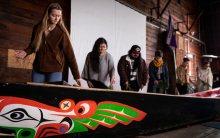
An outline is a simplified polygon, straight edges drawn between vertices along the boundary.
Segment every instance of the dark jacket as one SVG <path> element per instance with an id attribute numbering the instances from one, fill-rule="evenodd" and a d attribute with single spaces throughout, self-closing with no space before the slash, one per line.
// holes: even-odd
<path id="1" fill-rule="evenodd" d="M 117 67 L 120 78 L 120 85 L 123 86 L 126 81 L 130 82 L 130 78 L 131 68 L 130 62 L 127 60 L 126 59 L 127 55 L 123 55 L 125 56 L 122 56 L 118 63 L 118 67 Z M 148 77 L 148 72 L 146 64 L 143 58 L 142 60 L 142 70 L 140 71 L 138 71 L 137 77 L 137 81 L 140 88 L 141 88 L 141 84 L 146 85 L 146 84 Z"/>
<path id="2" fill-rule="evenodd" d="M 61 30 L 60 26 L 56 26 L 48 35 L 45 39 L 45 37 L 44 33 L 43 33 L 41 46 L 36 54 L 36 56 L 33 64 L 33 68 L 40 72 L 63 72 L 63 71 L 64 66 L 65 58 L 71 70 L 75 80 L 80 78 L 78 67 L 74 53 L 71 43 L 68 38 L 67 34 Z M 28 55 L 34 52 L 32 47 L 29 44 L 29 47 L 24 50 L 27 54 Z M 37 28 L 37 24 L 33 30 L 31 39 L 31 43 L 33 42 Z"/>
<path id="3" fill-rule="evenodd" d="M 158 67 L 155 66 L 152 60 L 149 65 L 149 77 L 150 75 L 148 87 L 148 92 L 152 92 L 153 90 L 154 80 L 155 82 L 156 78 Z M 162 66 L 162 70 L 161 79 L 164 81 L 168 81 L 168 86 L 169 84 L 169 75 L 167 66 L 165 62 L 163 62 Z"/>

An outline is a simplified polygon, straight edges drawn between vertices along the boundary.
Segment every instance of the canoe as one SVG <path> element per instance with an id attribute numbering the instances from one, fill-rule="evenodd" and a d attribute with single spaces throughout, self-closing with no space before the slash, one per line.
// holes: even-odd
<path id="1" fill-rule="evenodd" d="M 35 83 L 25 84 L 20 84 L 0 83 L 0 134 L 5 135 L 11 135 L 17 138 L 59 137 L 64 138 L 118 138 L 130 136 L 135 136 L 157 131 L 164 130 L 176 127 L 190 124 L 211 119 L 219 115 L 220 111 L 220 88 L 212 89 L 214 90 L 188 95 L 174 95 L 136 92 L 86 88 L 74 86 L 63 86 L 55 84 L 39 84 Z"/>

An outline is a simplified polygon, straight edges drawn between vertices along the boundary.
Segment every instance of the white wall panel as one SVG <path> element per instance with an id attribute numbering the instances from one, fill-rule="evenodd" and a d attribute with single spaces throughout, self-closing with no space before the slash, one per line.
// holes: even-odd
<path id="1" fill-rule="evenodd" d="M 144 59 L 146 59 L 146 17 L 143 15 L 119 3 L 114 0 L 71 0 L 71 35 L 72 43 L 79 69 L 81 75 L 87 54 L 91 51 L 95 41 L 100 37 L 104 37 L 107 41 L 109 47 L 107 51 L 113 56 L 115 65 L 116 73 L 116 83 L 113 88 L 120 91 L 119 78 L 117 71 L 117 64 L 121 56 L 127 54 L 128 50 L 135 44 L 140 45 L 142 49 L 141 51 Z M 71 72 L 69 72 L 69 78 L 68 82 L 71 84 L 75 83 L 72 76 Z M 85 81 L 83 81 L 83 86 L 88 87 Z M 143 91 L 147 92 L 146 91 L 146 86 Z"/>

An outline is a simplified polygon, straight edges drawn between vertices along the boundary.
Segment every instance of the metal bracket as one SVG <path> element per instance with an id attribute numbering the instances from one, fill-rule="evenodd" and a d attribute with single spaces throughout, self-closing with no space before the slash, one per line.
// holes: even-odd
<path id="1" fill-rule="evenodd" d="M 190 28 L 188 28 L 188 24 L 189 20 L 188 21 L 189 15 L 195 14 L 200 12 L 191 13 L 187 14 L 187 32 L 191 30 L 194 25 L 198 20 L 201 16 L 203 14 L 204 10 L 201 12 L 200 13 L 198 17 L 197 17 L 193 23 Z"/>
<path id="2" fill-rule="evenodd" d="M 179 31 L 180 33 L 183 33 L 181 32 L 179 30 L 179 23 L 185 23 L 185 21 L 183 21 L 181 22 L 177 22 L 177 29 L 175 29 L 175 31 Z"/>
<path id="3" fill-rule="evenodd" d="M 160 15 L 161 18 L 162 16 L 169 4 L 170 4 L 171 0 L 168 1 L 168 2 L 162 11 Z"/>
<path id="4" fill-rule="evenodd" d="M 169 0 L 164 8 L 160 14 L 160 0 L 157 0 L 157 7 L 150 8 L 151 10 L 151 15 L 152 17 L 152 13 L 153 9 L 158 9 L 157 12 L 157 17 L 159 20 L 160 16 L 161 18 L 163 14 L 167 8 L 171 1 L 172 0 Z M 152 18 L 151 21 L 152 23 Z"/>
<path id="5" fill-rule="evenodd" d="M 149 9 L 151 9 L 151 16 L 154 16 L 152 15 L 153 13 L 154 8 L 155 10 L 160 7 L 154 7 Z M 152 19 L 151 17 L 151 21 L 152 23 Z"/>

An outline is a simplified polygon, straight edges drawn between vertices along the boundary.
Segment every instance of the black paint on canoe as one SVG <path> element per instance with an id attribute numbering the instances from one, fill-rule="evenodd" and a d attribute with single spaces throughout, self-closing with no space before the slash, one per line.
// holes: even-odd
<path id="1" fill-rule="evenodd" d="M 0 96 L 8 96 L 22 98 L 31 100 L 48 105 L 54 107 L 59 108 L 59 103 L 65 99 L 73 99 L 76 105 L 79 101 L 92 100 L 96 102 L 97 104 L 104 101 L 111 101 L 116 102 L 127 105 L 147 113 L 147 115 L 140 121 L 132 121 L 129 125 L 124 125 L 120 123 L 116 124 L 114 127 L 110 128 L 100 125 L 94 130 L 88 129 L 88 131 L 62 135 L 54 136 L 52 137 L 73 138 L 96 138 L 111 137 L 115 138 L 120 137 L 133 136 L 167 129 L 190 124 L 214 118 L 218 114 L 219 116 L 220 110 L 220 99 L 216 98 L 203 98 L 180 96 L 166 95 L 154 94 L 135 92 L 115 91 L 111 91 L 88 89 L 73 88 L 70 86 L 66 87 L 52 86 L 39 85 L 21 84 L 12 84 L 0 83 Z M 9 130 L 6 131 L 6 129 L 0 128 L 0 133 L 5 133 L 7 134 Z M 2 115 L 0 109 L 0 116 Z M 1 101 L 0 106 L 1 108 Z M 0 124 L 1 127 L 1 121 Z"/>

